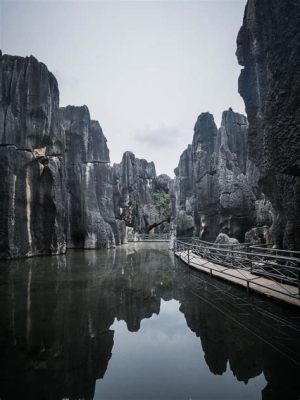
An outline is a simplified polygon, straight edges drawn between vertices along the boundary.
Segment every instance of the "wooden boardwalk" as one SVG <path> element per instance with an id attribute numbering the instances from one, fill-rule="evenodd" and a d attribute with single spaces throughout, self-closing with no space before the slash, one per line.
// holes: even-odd
<path id="1" fill-rule="evenodd" d="M 261 277 L 241 268 L 230 268 L 211 262 L 192 252 L 184 251 L 175 251 L 175 255 L 180 259 L 191 267 L 211 275 L 241 286 L 244 286 L 247 290 L 251 290 L 274 299 L 296 306 L 300 307 L 300 299 L 296 297 L 298 293 L 298 288 L 292 285 L 280 283 L 265 277 Z"/>

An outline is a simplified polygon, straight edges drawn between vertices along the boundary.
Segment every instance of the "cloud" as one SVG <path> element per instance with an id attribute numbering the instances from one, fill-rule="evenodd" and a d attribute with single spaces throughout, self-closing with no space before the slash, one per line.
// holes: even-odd
<path id="1" fill-rule="evenodd" d="M 180 141 L 183 136 L 183 132 L 177 127 L 169 126 L 162 124 L 157 127 L 153 127 L 147 126 L 136 131 L 132 138 L 135 142 L 146 147 L 151 147 L 156 149 L 161 148 L 172 147 L 176 147 Z"/>

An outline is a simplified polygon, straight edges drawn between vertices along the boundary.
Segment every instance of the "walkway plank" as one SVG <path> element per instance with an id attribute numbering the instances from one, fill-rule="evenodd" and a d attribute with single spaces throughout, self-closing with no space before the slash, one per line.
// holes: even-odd
<path id="1" fill-rule="evenodd" d="M 190 263 L 188 263 L 188 251 L 178 251 L 174 254 L 180 259 L 191 267 L 214 276 L 241 286 L 247 287 L 251 290 L 280 301 L 284 301 L 286 303 L 300 307 L 300 299 L 288 296 L 289 293 L 297 296 L 298 288 L 294 286 L 286 284 L 282 284 L 267 278 L 263 278 L 253 274 L 245 269 L 233 268 L 228 268 L 204 259 L 200 256 L 190 252 L 189 257 Z"/>

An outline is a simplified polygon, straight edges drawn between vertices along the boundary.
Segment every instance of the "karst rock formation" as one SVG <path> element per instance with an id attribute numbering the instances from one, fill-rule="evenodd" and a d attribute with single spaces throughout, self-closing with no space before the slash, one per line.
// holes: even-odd
<path id="1" fill-rule="evenodd" d="M 261 190 L 271 202 L 274 212 L 274 220 L 272 230 L 274 246 L 300 250 L 300 138 L 299 134 L 300 116 L 300 2 L 296 0 L 248 0 L 245 12 L 243 23 L 237 38 L 237 55 L 239 64 L 243 66 L 239 80 L 239 91 L 244 100 L 249 123 L 248 140 L 248 147 L 249 159 L 253 161 L 258 170 L 258 183 Z"/>
<path id="2" fill-rule="evenodd" d="M 195 126 L 192 144 L 182 153 L 178 166 L 175 170 L 175 178 L 172 188 L 172 199 L 177 235 L 190 236 L 195 235 L 206 241 L 214 241 L 219 233 L 224 233 L 239 240 L 244 241 L 245 234 L 256 225 L 270 224 L 272 220 L 272 214 L 270 205 L 264 198 L 263 194 L 257 190 L 257 175 L 255 167 L 248 159 L 247 142 L 248 123 L 246 117 L 230 109 L 223 112 L 221 126 L 218 130 L 213 117 L 210 113 L 202 113 L 198 118 Z"/>
<path id="3" fill-rule="evenodd" d="M 46 66 L 31 56 L 25 58 L 0 54 L 0 164 L 1 178 L 0 201 L 0 257 L 9 257 L 28 256 L 43 254 L 57 254 L 66 250 L 65 230 L 66 214 L 64 204 L 64 199 L 66 194 L 64 161 L 65 143 L 64 131 L 59 122 L 59 93 L 56 79 L 48 70 Z"/>
<path id="4" fill-rule="evenodd" d="M 65 158 L 66 168 L 67 203 L 68 216 L 67 221 L 67 247 L 72 248 L 85 248 L 110 247 L 125 242 L 125 223 L 115 218 L 113 200 L 113 177 L 112 170 L 109 164 L 110 160 L 106 140 L 98 121 L 91 120 L 89 111 L 86 106 L 79 107 L 69 106 L 60 109 L 61 122 L 65 130 L 66 144 L 66 154 Z"/>
<path id="5" fill-rule="evenodd" d="M 114 193 L 115 215 L 124 221 L 131 234 L 135 232 L 144 233 L 151 233 L 168 232 L 171 215 L 171 211 L 169 205 L 169 191 L 171 180 L 166 174 L 157 176 L 155 166 L 153 162 L 148 162 L 144 159 L 139 159 L 131 152 L 128 151 L 124 153 L 121 163 L 113 165 L 115 188 Z"/>
<path id="6" fill-rule="evenodd" d="M 125 152 L 120 163 L 111 166 L 107 141 L 98 122 L 91 119 L 87 106 L 68 106 L 60 108 L 58 84 L 54 76 L 45 65 L 32 56 L 23 57 L 0 54 L 0 259 L 64 253 L 67 248 L 106 248 L 126 243 L 128 235 L 135 240 L 139 234 L 166 233 L 173 229 L 178 236 L 195 236 L 208 241 L 215 241 L 219 234 L 224 234 L 241 242 L 270 243 L 277 247 L 295 250 L 300 248 L 300 28 L 300 2 L 296 0 L 248 0 L 242 25 L 237 40 L 237 59 L 243 68 L 239 79 L 239 91 L 245 102 L 247 117 L 230 109 L 223 112 L 221 125 L 218 129 L 211 114 L 207 112 L 200 114 L 196 122 L 192 142 L 181 155 L 174 180 L 163 174 L 157 177 L 154 163 L 138 158 L 130 151 Z"/>
<path id="7" fill-rule="evenodd" d="M 75 106 L 59 107 L 59 91 L 57 81 L 45 65 L 32 56 L 26 58 L 0 54 L 0 160 L 2 184 L 0 191 L 0 258 L 11 258 L 63 253 L 69 248 L 90 249 L 103 247 L 107 248 L 125 243 L 127 239 L 127 230 L 130 229 L 134 239 L 135 233 L 168 232 L 171 213 L 169 206 L 169 188 L 171 179 L 166 175 L 157 176 L 153 162 L 138 159 L 130 152 L 125 152 L 121 163 L 111 166 L 107 142 L 98 121 L 92 120 L 87 106 Z"/>

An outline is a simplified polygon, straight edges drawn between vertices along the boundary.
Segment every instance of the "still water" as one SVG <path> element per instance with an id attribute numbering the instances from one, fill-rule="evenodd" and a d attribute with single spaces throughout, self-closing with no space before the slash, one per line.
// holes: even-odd
<path id="1" fill-rule="evenodd" d="M 244 290 L 189 269 L 169 252 L 166 244 L 129 244 L 112 250 L 69 251 L 66 256 L 36 258 L 0 263 L 0 399 L 83 399 L 196 400 L 273 399 L 300 400 L 300 314 L 298 310 L 280 305 L 255 295 L 247 296 Z"/>

